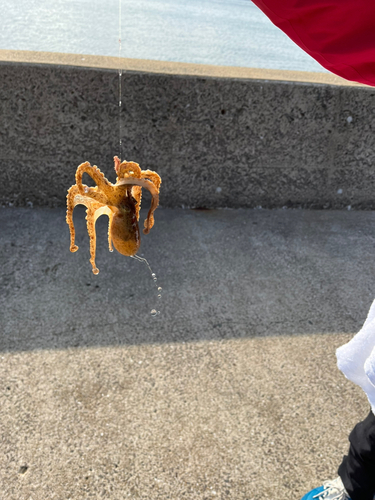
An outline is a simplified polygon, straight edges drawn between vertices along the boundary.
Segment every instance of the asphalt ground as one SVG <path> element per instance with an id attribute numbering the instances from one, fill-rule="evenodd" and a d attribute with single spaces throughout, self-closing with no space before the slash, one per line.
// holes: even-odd
<path id="1" fill-rule="evenodd" d="M 92 275 L 83 208 L 75 211 L 78 253 L 69 253 L 69 234 L 63 209 L 4 208 L 0 210 L 1 244 L 0 259 L 0 498 L 5 500 L 86 499 L 169 499 L 298 500 L 308 490 L 337 475 L 336 470 L 348 448 L 347 436 L 352 427 L 370 410 L 365 395 L 336 369 L 335 348 L 348 341 L 363 323 L 374 296 L 375 213 L 361 211 L 253 210 L 247 209 L 196 211 L 158 208 L 152 232 L 143 238 L 140 255 L 147 258 L 157 278 L 156 286 L 145 264 L 108 251 L 105 216 L 97 223 L 99 276 Z M 161 312 L 154 317 L 149 313 L 153 308 Z"/>

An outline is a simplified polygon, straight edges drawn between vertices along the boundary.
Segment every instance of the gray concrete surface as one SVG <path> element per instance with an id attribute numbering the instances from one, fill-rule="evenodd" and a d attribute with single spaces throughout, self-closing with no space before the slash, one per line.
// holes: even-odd
<path id="1" fill-rule="evenodd" d="M 147 257 L 164 291 L 160 300 L 146 266 L 106 249 L 106 217 L 98 220 L 98 277 L 91 274 L 83 209 L 75 212 L 79 251 L 71 255 L 64 209 L 4 208 L 0 210 L 1 243 L 0 292 L 1 335 L 0 340 L 0 500 L 53 499 L 185 499 L 282 500 L 299 499 L 305 491 L 334 476 L 348 445 L 347 436 L 354 424 L 369 412 L 364 394 L 337 371 L 334 351 L 359 329 L 374 297 L 374 212 L 283 210 L 226 210 L 196 211 L 158 209 L 152 233 L 143 237 L 141 253 Z M 149 313 L 156 304 L 160 314 L 154 318 Z"/>
<path id="2" fill-rule="evenodd" d="M 350 205 L 360 208 L 375 208 L 373 195 L 375 184 L 374 156 L 375 146 L 374 90 L 370 88 L 325 85 L 290 82 L 149 73 L 145 71 L 124 71 L 122 79 L 122 109 L 123 157 L 158 172 L 164 180 L 160 203 L 166 207 L 188 206 L 193 207 L 287 207 L 342 208 Z M 1 110 L 0 133 L 0 200 L 3 204 L 63 206 L 65 202 L 65 190 L 73 181 L 76 167 L 85 160 L 96 164 L 114 181 L 112 156 L 119 153 L 118 73 L 114 70 L 95 68 L 0 62 L 0 100 Z"/>

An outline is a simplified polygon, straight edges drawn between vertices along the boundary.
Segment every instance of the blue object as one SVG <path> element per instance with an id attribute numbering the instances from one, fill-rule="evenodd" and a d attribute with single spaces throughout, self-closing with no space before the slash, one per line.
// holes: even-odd
<path id="1" fill-rule="evenodd" d="M 314 496 L 315 497 L 324 491 L 324 486 L 320 486 L 312 490 L 306 494 L 304 496 L 301 500 L 313 500 Z M 314 499 L 317 500 L 321 500 L 318 498 Z"/>

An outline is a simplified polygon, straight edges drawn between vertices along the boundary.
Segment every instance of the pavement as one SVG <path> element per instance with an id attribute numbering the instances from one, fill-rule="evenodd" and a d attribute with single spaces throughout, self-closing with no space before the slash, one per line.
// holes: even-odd
<path id="1" fill-rule="evenodd" d="M 375 294 L 374 239 L 375 212 L 365 211 L 253 210 L 205 210 L 157 209 L 154 229 L 142 239 L 140 255 L 147 258 L 157 278 L 156 284 L 144 264 L 107 250 L 106 217 L 98 220 L 97 276 L 92 275 L 83 208 L 75 210 L 78 252 L 71 255 L 64 209 L 1 208 L 0 283 L 0 500 L 167 499 L 299 500 L 306 491 L 333 477 L 348 447 L 347 435 L 354 425 L 368 414 L 369 408 L 365 395 L 336 369 L 335 349 L 349 340 L 363 323 Z M 161 312 L 154 317 L 149 313 L 153 308 Z M 156 287 L 162 287 L 161 298 Z"/>

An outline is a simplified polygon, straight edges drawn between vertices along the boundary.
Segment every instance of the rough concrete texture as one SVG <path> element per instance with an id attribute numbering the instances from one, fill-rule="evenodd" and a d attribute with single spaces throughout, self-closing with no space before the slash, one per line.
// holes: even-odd
<path id="1" fill-rule="evenodd" d="M 336 367 L 334 350 L 361 327 L 374 296 L 374 212 L 282 210 L 244 210 L 192 211 L 157 209 L 156 224 L 148 236 L 143 237 L 141 252 L 147 257 L 164 291 L 161 300 L 145 265 L 106 249 L 106 218 L 98 220 L 98 277 L 91 273 L 83 210 L 76 209 L 75 218 L 80 251 L 71 255 L 64 209 L 0 209 L 1 242 L 0 431 L 0 498 L 8 500 L 44 499 L 185 499 L 282 500 L 299 499 L 309 489 L 334 476 L 348 445 L 346 436 L 357 421 L 365 417 L 370 408 L 362 391 L 346 380 Z M 161 315 L 151 318 L 150 311 L 156 304 Z"/>
<path id="2" fill-rule="evenodd" d="M 142 167 L 157 170 L 163 180 L 161 203 L 164 207 L 188 206 L 193 207 L 289 207 L 338 208 L 350 205 L 359 208 L 374 208 L 375 169 L 373 165 L 375 146 L 374 89 L 366 88 L 255 80 L 167 75 L 138 72 L 124 72 L 122 79 L 122 118 L 123 158 L 139 162 Z M 85 160 L 97 165 L 114 181 L 112 157 L 119 152 L 118 76 L 117 71 L 64 66 L 0 63 L 0 101 L 2 106 L 0 132 L 0 199 L 3 203 L 63 206 L 66 189 L 73 181 L 76 167 Z"/>

